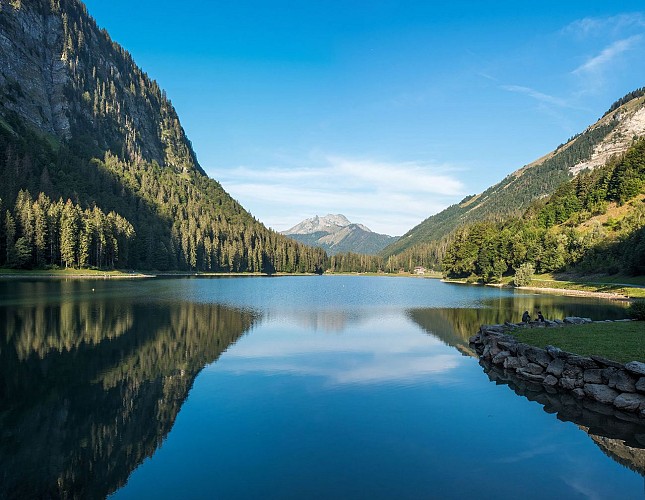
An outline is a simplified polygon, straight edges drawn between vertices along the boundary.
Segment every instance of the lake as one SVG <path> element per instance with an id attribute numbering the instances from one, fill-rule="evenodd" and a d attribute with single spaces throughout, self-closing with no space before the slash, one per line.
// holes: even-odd
<path id="1" fill-rule="evenodd" d="M 0 498 L 335 498 L 644 498 L 645 427 L 586 409 L 583 403 L 545 393 L 482 367 L 467 344 L 480 324 L 519 320 L 523 311 L 540 309 L 548 319 L 572 315 L 603 319 L 626 318 L 625 304 L 604 300 L 529 293 L 504 289 L 448 284 L 430 279 L 354 276 L 289 276 L 281 277 L 246 277 L 64 280 L 0 280 Z"/>

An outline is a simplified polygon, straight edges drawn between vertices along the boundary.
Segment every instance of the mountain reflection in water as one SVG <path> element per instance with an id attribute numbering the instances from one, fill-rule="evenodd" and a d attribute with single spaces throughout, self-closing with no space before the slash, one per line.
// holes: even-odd
<path id="1" fill-rule="evenodd" d="M 153 454 L 170 430 L 196 376 L 205 365 L 212 362 L 255 323 L 256 313 L 217 305 L 186 303 L 156 303 L 97 298 L 87 289 L 89 299 L 18 304 L 0 308 L 0 452 L 0 498 L 80 497 L 85 498 L 103 498 L 124 484 L 134 468 Z M 62 283 L 60 296 L 65 297 L 68 287 L 89 287 L 88 283 Z"/>

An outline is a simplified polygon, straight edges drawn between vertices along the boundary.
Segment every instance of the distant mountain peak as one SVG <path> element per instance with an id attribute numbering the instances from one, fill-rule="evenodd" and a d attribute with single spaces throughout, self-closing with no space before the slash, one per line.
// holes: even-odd
<path id="1" fill-rule="evenodd" d="M 301 222 L 283 233 L 287 235 L 294 234 L 310 234 L 318 232 L 335 233 L 352 224 L 343 214 L 328 214 L 321 217 L 317 215 Z M 371 232 L 368 228 L 362 225 L 359 225 L 364 231 Z"/>
<path id="2" fill-rule="evenodd" d="M 323 248 L 331 255 L 344 252 L 375 254 L 398 238 L 376 233 L 364 225 L 350 222 L 343 214 L 328 214 L 324 216 L 315 216 L 301 222 L 288 230 L 281 232 L 291 238 L 306 244 Z"/>

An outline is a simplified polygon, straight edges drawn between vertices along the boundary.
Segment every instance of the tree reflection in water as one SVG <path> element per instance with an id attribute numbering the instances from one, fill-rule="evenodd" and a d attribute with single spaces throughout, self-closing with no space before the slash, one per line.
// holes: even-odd
<path id="1" fill-rule="evenodd" d="M 141 299 L 132 303 L 132 298 L 96 298 L 90 292 L 85 300 L 66 300 L 65 286 L 84 286 L 59 283 L 61 299 L 9 304 L 0 308 L 0 489 L 2 498 L 70 497 L 103 498 L 124 484 L 132 471 L 146 458 L 153 454 L 170 430 L 196 376 L 205 365 L 212 362 L 254 324 L 258 317 L 256 313 L 217 305 L 176 302 L 162 303 Z"/>
<path id="2" fill-rule="evenodd" d="M 569 394 L 559 393 L 554 389 L 520 379 L 502 369 L 486 363 L 480 362 L 490 380 L 499 385 L 507 385 L 517 394 L 540 404 L 547 413 L 556 414 L 559 420 L 573 422 L 590 437 L 607 456 L 637 472 L 645 477 L 645 422 L 637 417 L 616 410 L 606 405 L 586 400 L 578 400 Z M 538 307 L 548 312 L 549 316 L 561 318 L 572 313 L 570 304 L 565 308 L 558 306 L 558 297 L 526 296 L 522 302 L 502 300 L 493 307 L 477 309 L 441 308 L 429 309 L 410 309 L 407 315 L 427 332 L 459 350 L 466 355 L 478 357 L 468 344 L 469 338 L 484 324 L 497 324 L 512 320 L 513 311 L 532 310 Z M 612 319 L 624 317 L 624 304 L 618 303 L 608 308 L 604 302 L 603 315 Z M 594 316 L 594 305 L 584 303 L 574 308 L 576 316 Z"/>

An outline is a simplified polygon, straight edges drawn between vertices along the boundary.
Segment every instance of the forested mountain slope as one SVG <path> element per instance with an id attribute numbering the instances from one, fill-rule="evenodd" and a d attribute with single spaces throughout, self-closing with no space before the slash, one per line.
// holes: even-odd
<path id="1" fill-rule="evenodd" d="M 496 281 L 527 263 L 539 273 L 566 271 L 588 274 L 622 274 L 645 275 L 645 139 L 641 139 L 622 156 L 611 160 L 602 167 L 584 171 L 570 181 L 563 184 L 547 199 L 534 202 L 521 218 L 513 218 L 501 223 L 485 221 L 466 226 L 457 231 L 453 242 L 447 249 L 443 264 L 445 275 L 452 278 L 478 277 L 486 281 Z"/>
<path id="2" fill-rule="evenodd" d="M 502 221 L 510 217 L 522 215 L 532 201 L 550 195 L 564 182 L 583 169 L 597 167 L 604 164 L 611 156 L 623 153 L 633 144 L 635 138 L 645 135 L 645 92 L 640 89 L 629 94 L 612 105 L 610 109 L 600 120 L 583 132 L 543 157 L 509 175 L 500 182 L 480 194 L 466 197 L 459 203 L 451 206 L 439 213 L 430 217 L 401 237 L 399 241 L 387 247 L 381 254 L 386 257 L 399 255 L 405 252 L 419 253 L 415 246 L 432 243 L 437 244 L 460 226 L 479 221 Z"/>
<path id="3" fill-rule="evenodd" d="M 298 244 L 261 225 L 202 170 L 169 99 L 156 83 L 137 67 L 129 54 L 97 26 L 80 0 L 4 0 L 0 1 L 0 193 L 0 266 L 29 267 L 48 265 L 135 267 L 145 269 L 174 269 L 216 271 L 323 271 L 326 259 L 325 252 Z"/>

